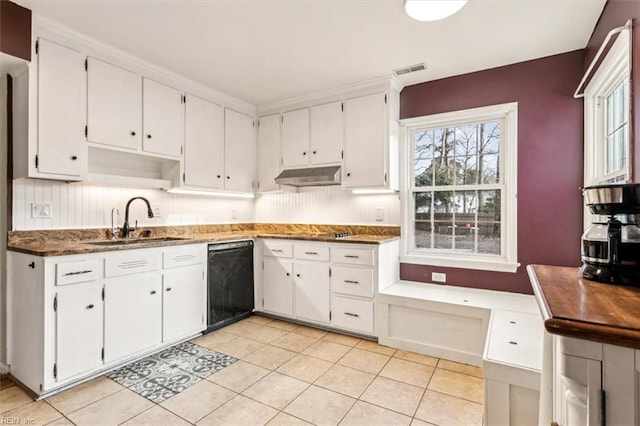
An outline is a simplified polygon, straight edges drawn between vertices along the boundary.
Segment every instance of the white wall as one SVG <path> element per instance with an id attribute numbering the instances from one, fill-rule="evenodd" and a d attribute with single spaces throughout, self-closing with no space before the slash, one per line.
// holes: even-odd
<path id="1" fill-rule="evenodd" d="M 14 230 L 106 227 L 111 226 L 111 209 L 116 206 L 120 211 L 119 225 L 123 224 L 126 203 L 131 197 L 142 196 L 148 199 L 152 205 L 160 205 L 160 218 L 147 219 L 144 203 L 137 201 L 133 202 L 130 209 L 130 223 L 138 220 L 140 225 L 174 225 L 254 222 L 334 224 L 361 224 L 400 225 L 400 203 L 398 194 L 374 195 L 355 195 L 338 187 L 300 188 L 298 193 L 278 193 L 258 195 L 255 200 L 196 196 L 173 194 L 157 189 L 139 189 L 31 179 L 13 180 L 13 218 Z M 52 215 L 50 219 L 31 218 L 31 203 L 50 203 Z M 382 209 L 384 218 L 376 220 L 377 209 Z"/>
<path id="2" fill-rule="evenodd" d="M 258 195 L 255 204 L 255 222 L 283 223 L 334 224 L 357 224 L 400 225 L 400 205 L 399 194 L 371 195 L 355 195 L 350 191 L 343 190 L 337 186 L 329 186 L 313 188 L 300 188 L 297 193 L 277 193 Z M 376 209 L 382 209 L 384 218 L 376 221 Z"/>
<path id="3" fill-rule="evenodd" d="M 120 212 L 120 219 L 116 221 L 121 226 L 124 220 L 126 202 L 133 197 L 142 196 L 148 199 L 153 206 L 160 205 L 160 217 L 151 219 L 147 217 L 145 204 L 139 200 L 132 202 L 130 209 L 130 224 L 138 220 L 140 225 L 168 225 L 209 224 L 239 222 L 253 222 L 254 213 L 253 200 L 173 194 L 157 189 L 142 189 L 118 187 L 29 179 L 13 180 L 13 218 L 14 230 L 107 227 L 111 227 L 111 209 L 116 206 Z M 31 203 L 50 203 L 52 215 L 51 219 L 37 219 L 31 217 Z"/>

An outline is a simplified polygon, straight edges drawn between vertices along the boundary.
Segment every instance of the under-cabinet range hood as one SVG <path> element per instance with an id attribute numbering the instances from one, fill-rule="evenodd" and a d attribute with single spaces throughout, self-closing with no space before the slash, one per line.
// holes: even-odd
<path id="1" fill-rule="evenodd" d="M 340 185 L 341 181 L 340 166 L 326 166 L 322 167 L 294 169 L 283 170 L 276 178 L 275 183 L 282 185 L 287 185 L 300 187 L 307 186 L 315 186 Z"/>

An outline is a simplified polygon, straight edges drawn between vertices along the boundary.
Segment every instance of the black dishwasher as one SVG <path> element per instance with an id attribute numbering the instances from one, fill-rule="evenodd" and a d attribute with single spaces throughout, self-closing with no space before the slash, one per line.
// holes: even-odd
<path id="1" fill-rule="evenodd" d="M 251 314 L 254 307 L 254 288 L 253 241 L 235 241 L 226 243 L 212 244 L 208 245 L 208 280 L 207 303 L 208 307 L 207 322 L 207 333 L 247 317 Z"/>

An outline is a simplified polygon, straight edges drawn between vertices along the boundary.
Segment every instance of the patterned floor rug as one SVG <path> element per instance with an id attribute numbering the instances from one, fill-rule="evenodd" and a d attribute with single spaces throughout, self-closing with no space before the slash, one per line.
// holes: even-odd
<path id="1" fill-rule="evenodd" d="M 111 379 L 150 400 L 156 403 L 160 403 L 197 383 L 202 379 L 234 363 L 237 359 L 188 342 L 184 342 L 115 370 L 106 376 Z"/>

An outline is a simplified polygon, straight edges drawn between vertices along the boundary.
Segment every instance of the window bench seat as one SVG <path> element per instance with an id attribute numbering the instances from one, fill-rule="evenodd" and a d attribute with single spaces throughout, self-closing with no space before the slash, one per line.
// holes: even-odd
<path id="1" fill-rule="evenodd" d="M 376 326 L 379 343 L 387 346 L 483 367 L 485 380 L 485 424 L 537 424 L 544 325 L 534 296 L 496 291 L 403 281 L 399 281 L 386 288 L 380 290 L 376 297 Z"/>

